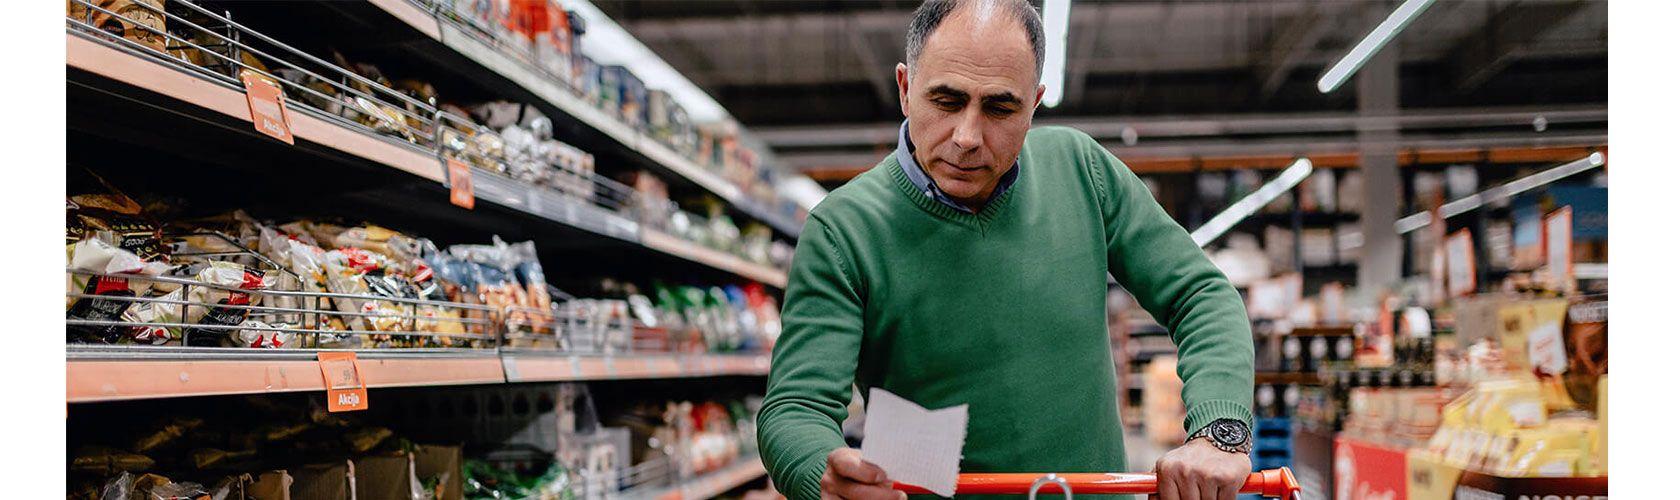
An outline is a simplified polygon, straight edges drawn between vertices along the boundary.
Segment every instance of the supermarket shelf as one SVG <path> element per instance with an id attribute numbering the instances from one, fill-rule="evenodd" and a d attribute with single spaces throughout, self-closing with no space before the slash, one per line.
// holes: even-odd
<path id="1" fill-rule="evenodd" d="M 94 40 L 87 35 L 67 31 L 66 60 L 68 66 L 182 101 L 248 123 L 250 119 L 250 111 L 243 89 L 196 75 L 184 69 L 159 63 L 154 57 Z M 305 140 L 433 181 L 443 183 L 443 173 L 438 161 L 428 152 L 411 145 L 345 128 L 301 106 L 289 106 L 287 116 L 295 138 Z"/>
<path id="2" fill-rule="evenodd" d="M 513 179 L 474 168 L 473 173 L 474 194 L 477 199 L 487 201 L 558 223 L 630 242 L 639 242 L 640 230 L 638 223 L 597 205 L 560 193 L 555 190 L 523 183 Z"/>
<path id="3" fill-rule="evenodd" d="M 1361 214 L 1354 212 L 1334 212 L 1304 211 L 1300 214 L 1303 226 L 1312 227 L 1332 227 L 1339 224 L 1357 222 L 1361 219 Z M 1293 223 L 1294 214 L 1287 212 L 1263 212 L 1252 215 L 1251 219 L 1265 224 L 1280 225 L 1288 225 Z"/>
<path id="4" fill-rule="evenodd" d="M 786 273 L 666 235 L 643 231 L 638 223 L 598 206 L 548 189 L 529 185 L 474 168 L 475 197 L 585 232 L 629 242 L 779 288 L 785 287 Z M 161 95 L 249 124 L 249 111 L 243 89 L 193 73 L 190 69 L 164 63 L 153 56 L 102 42 L 76 32 L 67 32 L 67 66 Z M 351 129 L 307 106 L 288 106 L 288 116 L 295 137 L 348 156 L 357 157 L 374 166 L 388 168 L 442 184 L 442 167 L 432 152 L 404 142 Z"/>
<path id="5" fill-rule="evenodd" d="M 1293 372 L 1257 372 L 1255 375 L 1255 383 L 1260 384 L 1284 384 L 1307 385 L 1317 385 L 1321 383 L 1319 376 L 1315 373 Z"/>
<path id="6" fill-rule="evenodd" d="M 690 480 L 674 487 L 659 489 L 651 491 L 630 491 L 624 492 L 623 498 L 639 500 L 673 500 L 706 499 L 715 497 L 766 475 L 766 470 L 757 456 L 745 456 L 738 459 L 735 464 Z"/>
<path id="7" fill-rule="evenodd" d="M 67 401 L 73 403 L 180 397 L 326 390 L 314 351 L 191 348 L 185 349 L 144 346 L 68 346 L 67 359 Z M 441 350 L 357 350 L 358 366 L 365 384 L 371 388 L 504 383 L 502 366 L 494 351 Z"/>
<path id="8" fill-rule="evenodd" d="M 1297 336 L 1349 336 L 1355 334 L 1354 326 L 1349 325 L 1342 326 L 1297 326 L 1291 331 L 1290 335 Z"/>
<path id="9" fill-rule="evenodd" d="M 787 273 L 769 266 L 753 263 L 734 255 L 680 239 L 662 232 L 644 227 L 641 236 L 642 243 L 650 248 L 736 274 L 778 288 L 786 288 Z"/>
<path id="10" fill-rule="evenodd" d="M 477 65 L 479 71 L 488 70 L 487 75 L 498 76 L 548 104 L 548 108 L 559 111 L 607 137 L 627 151 L 678 178 L 703 189 L 724 200 L 740 212 L 789 236 L 796 237 L 802 225 L 795 221 L 771 215 L 770 211 L 747 197 L 738 186 L 664 145 L 639 133 L 631 127 L 576 96 L 558 83 L 487 43 L 478 36 L 448 22 L 441 22 L 430 12 L 412 2 L 404 0 L 370 0 L 371 4 Z"/>
<path id="11" fill-rule="evenodd" d="M 769 373 L 770 360 L 768 355 L 733 355 L 723 354 L 588 356 L 535 352 L 509 352 L 502 353 L 501 360 L 506 380 L 510 382 L 555 382 L 597 380 L 654 379 L 686 378 L 737 375 L 761 376 Z"/>
<path id="12" fill-rule="evenodd" d="M 1580 279 L 1608 279 L 1609 275 L 1609 268 L 1607 263 L 1574 263 L 1575 278 Z"/>
<path id="13" fill-rule="evenodd" d="M 314 350 L 260 350 L 237 348 L 177 348 L 146 346 L 71 346 L 67 348 L 67 401 L 73 403 L 200 396 L 313 391 L 325 390 Z M 769 373 L 769 355 L 689 354 L 603 356 L 511 351 L 452 349 L 355 350 L 364 381 L 369 388 L 569 381 L 691 378 L 721 376 L 762 376 Z"/>

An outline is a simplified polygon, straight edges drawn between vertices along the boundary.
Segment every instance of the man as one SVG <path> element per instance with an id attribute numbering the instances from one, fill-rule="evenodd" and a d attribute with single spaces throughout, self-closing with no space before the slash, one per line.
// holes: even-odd
<path id="1" fill-rule="evenodd" d="M 1111 273 L 1173 335 L 1191 439 L 1156 462 L 1162 499 L 1233 499 L 1250 468 L 1246 450 L 1253 381 L 1253 343 L 1245 311 L 1236 291 L 1126 167 L 1087 135 L 1065 128 L 1028 129 L 1045 88 L 1038 84 L 1044 52 L 1041 21 L 1025 0 L 931 0 L 916 10 L 907 38 L 907 61 L 895 70 L 903 115 L 898 151 L 832 194 L 810 213 L 795 253 L 767 395 L 758 419 L 761 454 L 778 488 L 790 498 L 900 499 L 884 472 L 844 445 L 840 431 L 854 382 L 862 389 L 880 387 L 931 409 L 970 404 L 963 472 L 1111 472 L 1127 470 L 1105 314 L 1106 275 Z"/>

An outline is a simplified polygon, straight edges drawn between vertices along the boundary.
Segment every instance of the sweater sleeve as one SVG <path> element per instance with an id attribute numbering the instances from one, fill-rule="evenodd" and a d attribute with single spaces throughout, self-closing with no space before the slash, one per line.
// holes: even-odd
<path id="1" fill-rule="evenodd" d="M 1193 433 L 1217 419 L 1235 419 L 1252 424 L 1252 398 L 1254 386 L 1254 348 L 1250 324 L 1244 304 L 1234 287 L 1176 221 L 1166 213 L 1139 178 L 1112 154 L 1089 137 L 1081 135 L 1103 213 L 1110 273 L 1157 322 L 1167 328 L 1178 351 L 1177 373 L 1183 382 L 1182 396 L 1187 412 L 1185 429 Z"/>
<path id="2" fill-rule="evenodd" d="M 840 425 L 847 415 L 862 337 L 862 302 L 850 274 L 854 272 L 842 256 L 830 230 L 815 216 L 804 226 L 794 254 L 782 315 L 783 329 L 774 347 L 766 397 L 758 416 L 758 440 L 761 456 L 777 488 L 792 500 L 817 500 L 820 496 L 820 479 L 826 468 L 826 457 L 832 450 L 845 446 Z"/>

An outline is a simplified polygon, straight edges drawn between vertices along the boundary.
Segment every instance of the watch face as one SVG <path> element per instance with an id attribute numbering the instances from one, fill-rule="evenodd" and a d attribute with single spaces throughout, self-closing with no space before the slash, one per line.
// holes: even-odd
<path id="1" fill-rule="evenodd" d="M 1245 425 L 1237 421 L 1225 420 L 1220 420 L 1211 424 L 1209 431 L 1209 436 L 1218 443 L 1230 446 L 1236 446 L 1244 444 L 1247 442 L 1249 432 Z"/>

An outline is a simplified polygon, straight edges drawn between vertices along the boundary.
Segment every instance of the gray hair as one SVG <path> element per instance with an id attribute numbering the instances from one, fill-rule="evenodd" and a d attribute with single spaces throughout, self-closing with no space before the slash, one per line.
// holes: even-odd
<path id="1" fill-rule="evenodd" d="M 913 71 L 928 38 L 946 18 L 963 6 L 973 3 L 983 3 L 1006 8 L 1008 13 L 1020 22 L 1033 49 L 1036 65 L 1035 76 L 1042 77 L 1045 54 L 1045 44 L 1042 20 L 1037 10 L 1026 0 L 927 0 L 915 10 L 906 38 L 907 66 Z"/>

